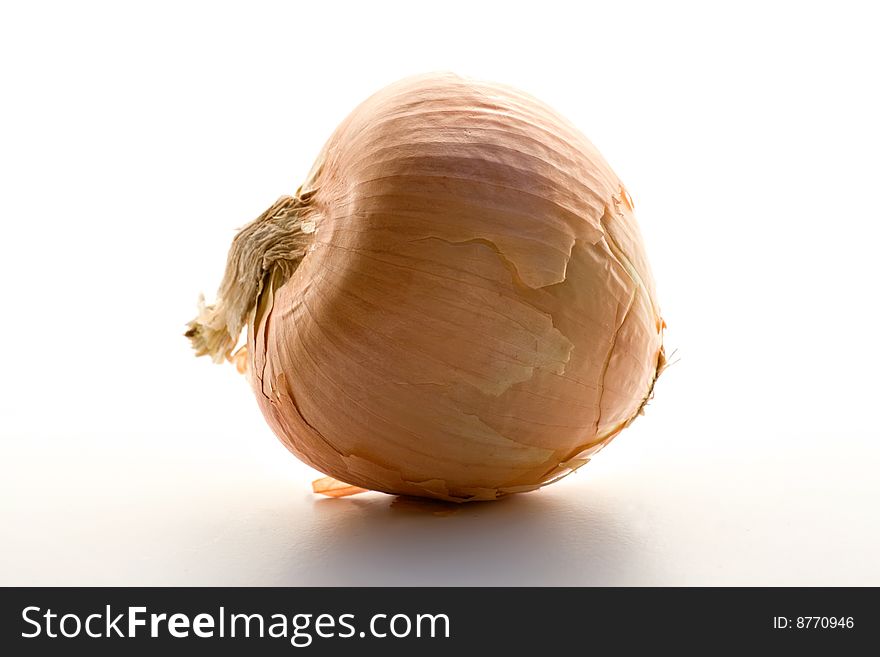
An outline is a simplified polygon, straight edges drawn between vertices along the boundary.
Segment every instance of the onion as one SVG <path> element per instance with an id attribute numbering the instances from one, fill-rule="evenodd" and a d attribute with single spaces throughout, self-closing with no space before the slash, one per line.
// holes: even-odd
<path id="1" fill-rule="evenodd" d="M 579 468 L 640 414 L 665 363 L 660 316 L 654 286 L 629 194 L 592 144 L 550 108 L 515 89 L 441 73 L 399 81 L 367 99 L 336 129 L 295 196 L 285 196 L 235 236 L 216 304 L 202 307 L 187 331 L 198 354 L 241 362 L 244 352 L 232 353 L 244 325 L 248 326 L 246 368 L 264 417 L 282 442 L 304 462 L 347 485 L 322 485 L 338 494 L 361 488 L 455 501 L 486 500 L 539 488 Z"/>

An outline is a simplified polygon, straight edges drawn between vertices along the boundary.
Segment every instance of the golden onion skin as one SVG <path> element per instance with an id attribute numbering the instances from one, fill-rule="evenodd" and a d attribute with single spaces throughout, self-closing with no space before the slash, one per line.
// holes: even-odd
<path id="1" fill-rule="evenodd" d="M 628 193 L 593 145 L 575 128 L 542 103 L 514 89 L 441 73 L 398 81 L 365 101 L 336 129 L 295 198 L 301 255 L 298 267 L 267 266 L 259 298 L 248 319 L 249 373 L 262 412 L 281 441 L 303 461 L 338 480 L 373 490 L 458 501 L 491 499 L 540 487 L 578 468 L 640 413 L 663 366 L 662 326 L 651 273 Z"/>

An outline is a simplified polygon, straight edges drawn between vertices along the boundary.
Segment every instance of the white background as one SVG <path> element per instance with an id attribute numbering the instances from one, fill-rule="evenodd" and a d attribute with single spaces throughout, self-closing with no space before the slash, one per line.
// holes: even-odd
<path id="1" fill-rule="evenodd" d="M 0 385 L 0 584 L 880 584 L 878 395 L 880 108 L 876 75 L 880 52 L 871 3 L 692 3 L 488 3 L 458 3 L 8 3 L 0 11 L 0 190 L 3 376 Z M 680 361 L 661 378 L 648 413 L 578 474 L 545 490 L 438 516 L 376 493 L 342 500 L 316 499 L 310 492 L 311 471 L 288 454 L 267 428 L 245 381 L 233 369 L 194 358 L 182 333 L 201 290 L 213 296 L 234 231 L 298 185 L 335 125 L 364 97 L 402 76 L 439 69 L 511 84 L 540 97 L 578 125 L 602 151 L 633 194 L 669 329 L 666 345 L 679 348 Z"/>

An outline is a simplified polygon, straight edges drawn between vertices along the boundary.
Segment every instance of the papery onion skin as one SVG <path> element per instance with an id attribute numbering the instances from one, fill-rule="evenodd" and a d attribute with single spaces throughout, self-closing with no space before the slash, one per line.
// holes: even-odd
<path id="1" fill-rule="evenodd" d="M 233 249 L 218 304 L 205 308 L 188 333 L 201 353 L 228 357 L 243 321 L 248 321 L 249 375 L 262 412 L 281 441 L 303 461 L 342 482 L 374 490 L 458 501 L 495 499 L 506 494 L 537 489 L 582 465 L 640 413 L 665 362 L 661 321 L 652 278 L 628 193 L 603 158 L 584 136 L 547 106 L 514 89 L 444 73 L 405 79 L 375 94 L 352 112 L 330 138 L 296 197 L 286 197 L 245 230 L 266 239 L 242 238 Z"/>

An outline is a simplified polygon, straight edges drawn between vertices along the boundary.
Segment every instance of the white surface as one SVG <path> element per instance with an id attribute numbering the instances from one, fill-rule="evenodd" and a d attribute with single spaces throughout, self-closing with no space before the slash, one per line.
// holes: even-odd
<path id="1" fill-rule="evenodd" d="M 716 584 L 860 585 L 880 583 L 876 471 L 878 453 L 849 442 L 833 449 L 819 440 L 806 442 L 797 449 L 758 449 L 751 453 L 690 452 L 669 437 L 667 450 L 649 421 L 569 480 L 535 493 L 487 504 L 467 505 L 446 516 L 408 507 L 378 492 L 345 499 L 315 499 L 308 491 L 309 475 L 260 429 L 238 436 L 241 445 L 216 453 L 205 439 L 179 436 L 188 447 L 175 452 L 144 437 L 120 436 L 114 445 L 80 444 L 17 448 L 4 463 L 0 515 L 4 528 L 0 576 L 3 584 L 280 585 L 693 585 Z"/>
<path id="2" fill-rule="evenodd" d="M 4 6 L 1 10 L 0 194 L 3 376 L 0 386 L 0 584 L 880 584 L 877 399 L 880 212 L 877 197 L 880 102 L 875 77 L 880 54 L 867 4 L 818 7 L 767 2 L 721 12 L 704 6 L 605 3 L 573 10 L 546 1 L 536 7 L 468 2 L 428 12 L 409 5 L 259 4 L 255 10 L 194 3 L 125 8 L 114 4 Z M 649 412 L 579 473 L 543 491 L 442 516 L 415 511 L 378 494 L 340 500 L 318 500 L 307 491 L 314 473 L 287 454 L 264 424 L 245 382 L 232 370 L 194 359 L 181 335 L 199 292 L 216 290 L 233 231 L 297 185 L 335 124 L 366 95 L 401 76 L 437 68 L 517 85 L 558 108 L 594 141 L 633 192 L 673 346 L 682 359 L 662 377 Z"/>

